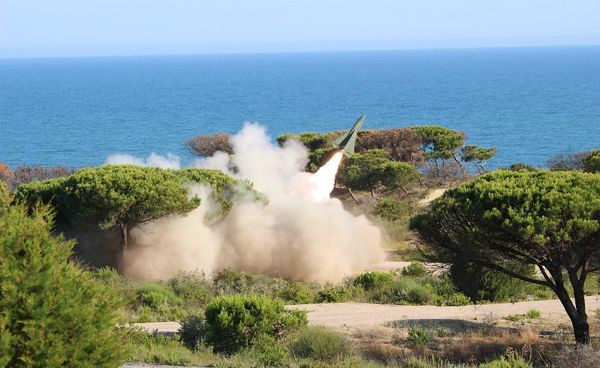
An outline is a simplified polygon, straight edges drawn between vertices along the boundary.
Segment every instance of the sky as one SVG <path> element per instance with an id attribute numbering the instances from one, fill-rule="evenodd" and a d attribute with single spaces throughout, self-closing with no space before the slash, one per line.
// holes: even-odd
<path id="1" fill-rule="evenodd" d="M 0 57 L 34 57 L 120 55 L 312 51 L 436 48 L 531 46 L 600 44 L 600 0 L 294 0 L 0 0 Z"/>

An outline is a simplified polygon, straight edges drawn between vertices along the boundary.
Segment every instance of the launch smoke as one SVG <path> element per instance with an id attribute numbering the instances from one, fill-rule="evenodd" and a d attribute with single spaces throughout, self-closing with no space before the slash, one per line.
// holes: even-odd
<path id="1" fill-rule="evenodd" d="M 221 152 L 193 163 L 195 167 L 219 169 L 234 177 L 251 181 L 256 190 L 265 194 L 270 202 L 266 205 L 249 196 L 236 196 L 231 212 L 221 221 L 212 224 L 207 215 L 220 209 L 210 198 L 210 188 L 197 185 L 190 188 L 190 195 L 197 195 L 203 200 L 198 208 L 183 216 L 173 215 L 139 226 L 131 231 L 130 248 L 124 262 L 124 272 L 134 277 L 147 279 L 168 278 L 182 272 L 200 272 L 209 275 L 226 268 L 299 280 L 326 282 L 336 282 L 351 274 L 364 269 L 370 264 L 382 261 L 384 257 L 379 229 L 362 216 L 355 216 L 344 210 L 340 201 L 328 197 L 334 186 L 335 176 L 342 157 L 338 152 L 315 174 L 304 172 L 308 154 L 305 147 L 297 141 L 289 141 L 282 147 L 272 144 L 263 127 L 256 124 L 246 124 L 239 133 L 231 137 L 234 154 L 230 156 Z M 106 163 L 130 163 L 149 166 L 178 167 L 180 159 L 175 156 L 166 158 L 154 154 L 146 161 L 125 155 L 110 156 Z"/>

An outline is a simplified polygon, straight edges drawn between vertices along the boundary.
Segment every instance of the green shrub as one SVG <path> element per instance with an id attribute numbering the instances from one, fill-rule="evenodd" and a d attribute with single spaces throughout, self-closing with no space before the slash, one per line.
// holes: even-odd
<path id="1" fill-rule="evenodd" d="M 289 359 L 289 354 L 282 344 L 273 337 L 269 335 L 259 335 L 256 340 L 250 351 L 250 355 L 259 363 L 267 367 L 277 367 L 286 366 Z"/>
<path id="2" fill-rule="evenodd" d="M 285 301 L 294 304 L 306 304 L 314 302 L 317 296 L 315 291 L 306 285 L 300 282 L 291 282 L 283 288 L 279 294 L 279 297 Z"/>
<path id="3" fill-rule="evenodd" d="M 402 275 L 406 276 L 419 277 L 423 276 L 427 274 L 427 270 L 423 264 L 419 262 L 411 262 L 409 266 L 408 266 L 401 270 Z"/>
<path id="4" fill-rule="evenodd" d="M 136 290 L 136 300 L 141 304 L 149 307 L 155 310 L 171 305 L 177 305 L 181 304 L 181 300 L 176 296 L 172 289 L 165 285 L 154 283 L 150 283 L 139 286 Z"/>
<path id="5" fill-rule="evenodd" d="M 600 150 L 593 150 L 595 151 L 591 151 L 584 161 L 584 171 L 592 173 L 596 173 L 600 172 Z"/>
<path id="6" fill-rule="evenodd" d="M 524 358 L 513 352 L 494 360 L 484 364 L 479 365 L 479 368 L 532 368 L 532 365 L 524 359 Z"/>
<path id="7" fill-rule="evenodd" d="M 470 298 L 465 295 L 461 293 L 453 293 L 448 299 L 446 305 L 451 306 L 464 306 L 470 304 L 471 302 Z"/>
<path id="8" fill-rule="evenodd" d="M 449 276 L 455 286 L 472 300 L 477 301 L 484 300 L 494 302 L 501 302 L 519 300 L 524 299 L 530 286 L 525 282 L 502 273 L 468 262 L 457 257 L 452 260 L 449 272 Z M 513 265 L 519 269 L 518 273 L 523 273 L 533 277 L 534 274 L 533 267 Z"/>
<path id="9" fill-rule="evenodd" d="M 418 285 L 409 289 L 406 296 L 407 301 L 412 304 L 430 304 L 434 300 L 434 296 L 431 290 L 424 286 Z"/>
<path id="10" fill-rule="evenodd" d="M 326 360 L 341 359 L 350 354 L 349 343 L 343 334 L 333 331 L 321 326 L 308 327 L 301 330 L 296 334 L 290 344 L 290 349 L 292 354 L 297 357 L 308 358 L 319 360 Z"/>
<path id="11" fill-rule="evenodd" d="M 406 204 L 392 198 L 383 198 L 378 200 L 375 209 L 375 214 L 381 218 L 390 221 L 403 220 L 407 220 L 410 214 L 410 209 Z"/>
<path id="12" fill-rule="evenodd" d="M 183 366 L 209 364 L 206 360 L 196 354 L 185 346 L 175 338 L 158 335 L 151 335 L 144 331 L 134 331 L 128 332 L 128 344 L 131 355 L 126 360 L 137 363 Z"/>
<path id="13" fill-rule="evenodd" d="M 393 282 L 394 278 L 390 273 L 384 272 L 373 271 L 360 274 L 353 281 L 353 285 L 362 288 L 366 290 L 371 290 L 377 288 L 381 288 L 389 285 Z"/>
<path id="14" fill-rule="evenodd" d="M 527 318 L 533 319 L 537 319 L 541 317 L 541 313 L 539 310 L 535 309 L 531 309 L 527 311 L 525 315 L 526 315 Z"/>
<path id="15" fill-rule="evenodd" d="M 431 341 L 431 335 L 428 330 L 424 328 L 414 327 L 409 327 L 407 339 L 410 344 L 417 346 L 423 346 Z"/>
<path id="16" fill-rule="evenodd" d="M 212 283 L 204 278 L 191 274 L 187 275 L 181 275 L 170 280 L 169 279 L 169 284 L 177 296 L 185 302 L 186 306 L 191 304 L 192 305 L 199 306 L 204 305 L 210 301 L 215 295 L 212 287 Z"/>
<path id="17" fill-rule="evenodd" d="M 207 305 L 205 312 L 206 326 L 204 336 L 204 341 L 213 347 L 215 352 L 232 353 L 252 346 L 258 336 L 265 334 L 278 338 L 290 331 L 307 324 L 306 311 L 285 311 L 283 302 L 278 299 L 274 300 L 264 295 L 232 295 L 217 297 Z"/>
<path id="18" fill-rule="evenodd" d="M 117 311 L 121 303 L 111 289 L 102 285 L 87 272 L 69 262 L 74 242 L 66 242 L 60 237 L 50 236 L 52 217 L 48 208 L 36 208 L 29 217 L 27 209 L 20 205 L 8 206 L 10 199 L 7 193 L 0 193 L 0 367 L 119 367 L 126 354 L 123 344 L 123 332 L 116 327 L 118 323 Z"/>
<path id="19" fill-rule="evenodd" d="M 192 315 L 184 319 L 178 332 L 181 341 L 189 348 L 193 350 L 199 345 L 202 339 L 205 324 L 202 316 Z"/>
<path id="20" fill-rule="evenodd" d="M 332 303 L 348 301 L 352 296 L 352 291 L 345 287 L 341 286 L 336 286 L 332 287 L 329 287 L 322 289 L 318 292 L 316 301 L 319 303 Z"/>

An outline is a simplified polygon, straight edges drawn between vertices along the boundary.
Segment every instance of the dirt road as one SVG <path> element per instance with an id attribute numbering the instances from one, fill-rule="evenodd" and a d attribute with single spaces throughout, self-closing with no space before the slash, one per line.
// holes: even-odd
<path id="1" fill-rule="evenodd" d="M 516 314 L 523 314 L 532 309 L 540 310 L 543 318 L 559 316 L 567 316 L 559 300 L 546 300 L 514 303 L 488 304 L 475 306 L 471 305 L 460 307 L 414 306 L 382 305 L 359 303 L 312 304 L 291 306 L 289 308 L 307 310 L 309 323 L 315 325 L 323 325 L 336 328 L 343 327 L 357 328 L 374 327 L 397 321 L 412 320 L 459 319 L 472 321 L 491 316 L 498 318 Z M 600 296 L 591 296 L 586 298 L 586 305 L 590 315 L 593 315 L 592 311 L 600 308 Z"/>
<path id="2" fill-rule="evenodd" d="M 414 306 L 383 305 L 360 303 L 340 303 L 296 305 L 287 307 L 291 309 L 302 309 L 308 312 L 309 323 L 313 325 L 322 325 L 337 328 L 367 328 L 380 326 L 388 323 L 413 320 L 462 320 L 473 321 L 491 317 L 500 318 L 516 314 L 523 314 L 532 309 L 540 310 L 542 318 L 566 317 L 565 311 L 558 300 L 539 301 L 480 305 L 476 306 L 471 305 L 460 307 Z M 159 322 L 157 323 L 139 323 L 135 325 L 149 332 L 155 332 L 161 334 L 175 334 L 180 326 L 178 322 Z M 593 311 L 600 308 L 600 296 L 591 296 L 586 298 L 586 304 L 590 317 L 594 315 Z"/>

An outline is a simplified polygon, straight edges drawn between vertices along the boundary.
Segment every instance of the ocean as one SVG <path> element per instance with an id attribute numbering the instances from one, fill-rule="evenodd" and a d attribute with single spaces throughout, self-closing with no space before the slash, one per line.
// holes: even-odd
<path id="1" fill-rule="evenodd" d="M 497 155 L 487 165 L 494 168 L 517 162 L 544 167 L 547 159 L 557 154 L 600 148 L 600 46 L 574 47 L 420 50 L 367 52 L 252 54 L 84 58 L 0 59 L 0 160 L 12 166 L 31 165 L 80 167 L 103 164 L 109 154 L 123 153 L 146 158 L 150 153 L 179 155 L 184 163 L 193 160 L 183 145 L 184 140 L 195 135 L 216 132 L 236 133 L 247 121 L 262 123 L 273 137 L 286 132 L 348 130 L 359 115 L 366 113 L 365 129 L 387 128 L 434 124 L 465 131 L 469 143 L 497 147 Z"/>

